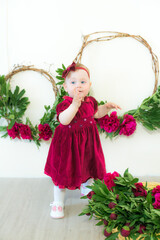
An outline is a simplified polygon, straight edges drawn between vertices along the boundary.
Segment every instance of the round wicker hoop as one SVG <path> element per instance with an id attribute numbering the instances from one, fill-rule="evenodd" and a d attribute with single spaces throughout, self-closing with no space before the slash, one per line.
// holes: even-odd
<path id="1" fill-rule="evenodd" d="M 139 35 L 131 35 L 126 33 L 107 31 L 103 31 L 99 32 L 96 32 L 83 36 L 83 41 L 82 46 L 75 59 L 73 60 L 76 62 L 81 62 L 83 51 L 89 44 L 96 42 L 107 41 L 112 40 L 118 38 L 126 37 L 130 37 L 138 41 L 146 47 L 147 47 L 152 57 L 152 67 L 155 77 L 155 82 L 153 91 L 153 95 L 156 92 L 158 84 L 159 70 L 159 63 L 158 58 L 153 52 L 151 47 L 146 40 Z M 105 34 L 105 36 L 96 37 L 96 38 L 90 40 L 90 37 L 96 35 L 96 36 L 101 34 Z"/>
<path id="2" fill-rule="evenodd" d="M 39 73 L 45 77 L 45 78 L 51 82 L 53 88 L 54 94 L 55 92 L 55 97 L 57 96 L 58 90 L 57 86 L 56 85 L 55 81 L 51 75 L 52 74 L 50 74 L 46 71 L 45 70 L 36 68 L 32 66 L 26 66 L 22 65 L 24 66 L 19 66 L 15 67 L 12 71 L 5 76 L 6 81 L 8 80 L 10 81 L 12 77 L 16 74 L 20 72 L 27 71 L 34 71 Z"/>

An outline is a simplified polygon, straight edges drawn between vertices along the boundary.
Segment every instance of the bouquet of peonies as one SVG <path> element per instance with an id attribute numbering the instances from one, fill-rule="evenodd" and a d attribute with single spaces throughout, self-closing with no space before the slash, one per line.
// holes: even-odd
<path id="1" fill-rule="evenodd" d="M 105 116 L 99 119 L 97 119 L 97 122 L 99 125 L 100 126 L 99 131 L 105 132 L 107 137 L 109 136 L 111 139 L 119 134 L 120 135 L 130 136 L 131 135 L 135 132 L 137 124 L 136 121 L 132 115 L 125 114 L 123 117 L 118 117 L 116 111 L 115 111 L 111 113 L 109 117 L 109 115 L 105 115 Z"/>
<path id="2" fill-rule="evenodd" d="M 106 240 L 113 240 L 121 236 L 125 237 L 125 239 L 130 239 L 137 240 L 135 239 L 155 240 L 160 239 L 160 186 L 156 186 L 155 188 L 151 189 L 148 188 L 146 182 L 145 186 L 141 183 L 140 183 L 138 178 L 134 178 L 128 171 L 128 168 L 122 176 L 116 172 L 106 174 L 103 181 L 99 180 L 94 180 L 93 186 L 87 186 L 91 190 L 87 196 L 80 197 L 83 199 L 88 199 L 89 203 L 79 216 L 86 215 L 90 216 L 89 220 L 93 217 L 99 221 L 96 225 L 104 225 L 104 235 L 106 238 Z"/>

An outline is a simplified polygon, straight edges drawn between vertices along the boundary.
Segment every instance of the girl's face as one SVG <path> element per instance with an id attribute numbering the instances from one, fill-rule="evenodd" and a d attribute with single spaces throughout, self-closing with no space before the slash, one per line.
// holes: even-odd
<path id="1" fill-rule="evenodd" d="M 78 69 L 75 71 L 71 71 L 67 76 L 63 85 L 66 92 L 68 92 L 69 96 L 73 98 L 76 90 L 81 94 L 83 99 L 89 92 L 91 84 L 90 79 L 86 71 L 82 69 Z"/>

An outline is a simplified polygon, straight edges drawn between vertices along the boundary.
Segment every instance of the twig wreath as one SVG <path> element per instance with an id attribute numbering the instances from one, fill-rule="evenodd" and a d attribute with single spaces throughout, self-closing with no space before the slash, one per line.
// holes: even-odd
<path id="1" fill-rule="evenodd" d="M 55 117 L 56 115 L 56 105 L 63 101 L 63 96 L 67 94 L 62 85 L 64 83 L 64 79 L 62 76 L 63 71 L 67 68 L 62 64 L 62 68 L 56 70 L 57 74 L 56 78 L 58 82 L 55 81 L 52 74 L 42 69 L 35 68 L 34 66 L 17 66 L 9 73 L 5 76 L 0 76 L 0 118 L 6 119 L 7 125 L 3 126 L 0 126 L 0 131 L 4 133 L 2 137 L 6 137 L 9 135 L 11 139 L 19 138 L 20 139 L 27 139 L 30 141 L 34 141 L 39 147 L 41 140 L 47 141 L 53 136 L 55 129 L 59 124 Z M 82 46 L 75 59 L 74 60 L 75 63 L 81 63 L 82 55 L 85 48 L 90 44 L 96 42 L 109 41 L 117 38 L 128 37 L 133 38 L 141 43 L 146 47 L 147 47 L 152 57 L 152 67 L 155 77 L 155 82 L 152 95 L 145 99 L 137 109 L 134 109 L 127 112 L 122 116 L 118 116 L 115 111 L 108 115 L 100 119 L 98 119 L 97 124 L 99 132 L 105 132 L 106 136 L 112 138 L 118 135 L 124 135 L 129 136 L 134 133 L 136 126 L 136 122 L 142 123 L 144 127 L 149 130 L 155 130 L 160 127 L 160 86 L 158 86 L 159 66 L 158 57 L 153 52 L 151 47 L 144 38 L 138 35 L 131 35 L 126 33 L 116 32 L 97 32 L 84 36 Z M 44 106 L 45 110 L 44 114 L 40 120 L 39 124 L 33 125 L 28 117 L 24 124 L 22 119 L 29 103 L 30 103 L 28 97 L 24 97 L 25 90 L 20 90 L 18 86 L 12 92 L 10 83 L 13 76 L 18 73 L 26 71 L 34 71 L 40 73 L 51 82 L 55 96 L 55 101 L 52 107 L 50 106 Z M 90 39 L 91 36 L 97 35 L 102 33 L 107 35 Z M 105 102 L 101 101 L 99 105 L 103 104 Z"/>

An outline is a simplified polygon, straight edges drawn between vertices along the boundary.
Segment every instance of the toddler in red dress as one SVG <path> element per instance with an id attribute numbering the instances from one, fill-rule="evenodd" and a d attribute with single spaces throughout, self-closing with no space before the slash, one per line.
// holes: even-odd
<path id="1" fill-rule="evenodd" d="M 91 185 L 93 179 L 102 179 L 106 171 L 105 162 L 95 118 L 100 118 L 106 115 L 112 108 L 121 109 L 118 105 L 109 102 L 99 106 L 94 98 L 88 95 L 91 85 L 89 69 L 82 64 L 73 62 L 63 73 L 62 77 L 65 79 L 63 86 L 68 95 L 64 97 L 64 101 L 57 105 L 56 112 L 57 110 L 57 118 L 61 124 L 56 129 L 50 147 L 45 168 L 45 174 L 51 177 L 54 184 L 54 201 L 51 205 L 52 207 L 50 215 L 54 218 L 64 218 L 64 197 L 66 188 L 72 190 L 81 188 L 81 194 L 86 195 L 90 190 L 85 185 Z"/>

